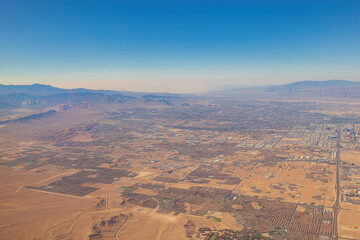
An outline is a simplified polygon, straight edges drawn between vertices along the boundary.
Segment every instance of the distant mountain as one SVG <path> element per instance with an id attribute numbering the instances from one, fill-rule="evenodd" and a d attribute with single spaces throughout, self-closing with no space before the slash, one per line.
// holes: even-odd
<path id="1" fill-rule="evenodd" d="M 360 82 L 356 82 L 345 80 L 330 80 L 326 81 L 301 81 L 288 84 L 284 85 L 272 86 L 268 87 L 265 91 L 272 92 L 295 92 L 312 91 L 320 89 L 336 88 L 353 87 L 353 86 L 360 87 Z"/>
<path id="2" fill-rule="evenodd" d="M 49 85 L 36 84 L 30 85 L 4 85 L 0 84 L 0 95 L 15 93 L 25 93 L 35 95 L 46 95 L 58 93 L 66 91 L 59 88 L 53 87 Z"/>
<path id="3" fill-rule="evenodd" d="M 357 102 L 360 98 L 360 82 L 357 82 L 345 80 L 329 80 L 327 81 L 300 81 L 282 85 L 264 86 L 245 88 L 240 88 L 204 93 L 203 96 L 226 98 L 227 99 L 256 99 L 279 100 L 313 100 L 317 99 L 326 100 L 332 100 L 347 101 L 350 99 Z"/>
<path id="4" fill-rule="evenodd" d="M 110 94 L 114 94 L 121 93 L 120 91 L 104 90 L 94 90 L 81 88 L 75 89 L 65 89 L 54 87 L 50 85 L 39 84 L 25 85 L 4 85 L 0 84 L 0 95 L 14 93 L 27 93 L 33 95 L 47 95 L 65 93 L 91 92 L 96 93 Z"/>
<path id="5" fill-rule="evenodd" d="M 304 81 L 296 82 L 284 85 L 275 86 L 271 86 L 265 89 L 265 92 L 272 93 L 276 93 L 281 96 L 285 96 L 300 97 L 303 99 L 310 98 L 320 98 L 324 99 L 344 98 L 349 98 L 356 99 L 360 98 L 360 82 L 356 82 L 344 80 L 330 80 L 326 81 Z"/>
<path id="6" fill-rule="evenodd" d="M 162 95 L 158 93 L 146 94 L 131 92 L 126 92 L 106 90 L 93 90 L 81 88 L 77 89 L 64 89 L 50 86 L 50 85 L 35 84 L 31 85 L 4 85 L 0 84 L 0 108 L 5 108 L 28 105 L 40 105 L 45 104 L 52 105 L 61 104 L 80 105 L 81 103 L 86 102 L 92 105 L 101 104 L 105 104 L 134 103 L 138 103 L 158 105 L 172 105 L 182 99 L 180 96 L 173 94 L 168 94 Z"/>
<path id="7" fill-rule="evenodd" d="M 54 104 L 66 104 L 77 105 L 83 102 L 88 102 L 92 104 L 123 103 L 132 100 L 137 99 L 134 97 L 126 96 L 119 94 L 108 95 L 100 93 L 92 92 L 74 92 L 58 93 L 46 95 L 42 92 L 41 94 L 37 95 L 33 95 L 25 92 L 25 93 L 18 92 L 8 94 L 0 95 L 0 107 L 4 108 L 13 106 L 26 105 Z"/>

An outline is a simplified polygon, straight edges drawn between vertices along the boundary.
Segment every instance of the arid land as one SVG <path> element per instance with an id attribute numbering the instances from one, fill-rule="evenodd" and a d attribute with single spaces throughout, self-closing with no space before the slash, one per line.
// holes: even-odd
<path id="1" fill-rule="evenodd" d="M 360 149 L 359 145 L 360 123 L 360 104 L 343 102 L 267 100 L 235 100 L 202 97 L 188 99 L 170 104 L 142 103 L 81 104 L 73 106 L 20 107 L 0 112 L 0 143 L 0 239 L 240 239 L 360 239 Z"/>

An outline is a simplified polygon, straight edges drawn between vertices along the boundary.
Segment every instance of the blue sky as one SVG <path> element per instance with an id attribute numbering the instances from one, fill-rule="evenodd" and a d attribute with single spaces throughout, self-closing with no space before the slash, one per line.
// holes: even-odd
<path id="1" fill-rule="evenodd" d="M 195 92 L 217 89 L 227 85 L 254 85 L 279 84 L 302 80 L 316 80 L 343 79 L 360 81 L 360 1 L 354 0 L 299 1 L 295 0 L 277 1 L 261 0 L 241 1 L 186 1 L 133 1 L 53 0 L 34 1 L 0 0 L 0 84 L 28 84 L 36 82 L 49 84 L 62 87 L 80 87 L 143 91 Z"/>

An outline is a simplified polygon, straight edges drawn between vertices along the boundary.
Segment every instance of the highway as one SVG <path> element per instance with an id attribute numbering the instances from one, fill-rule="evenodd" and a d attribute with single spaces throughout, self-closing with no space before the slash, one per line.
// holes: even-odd
<path id="1" fill-rule="evenodd" d="M 341 159 L 340 158 L 340 150 L 341 134 L 341 130 L 339 127 L 338 132 L 337 138 L 337 142 L 336 159 L 335 157 L 336 163 L 336 183 L 335 187 L 336 191 L 336 199 L 334 204 L 333 205 L 333 213 L 332 230 L 331 239 L 336 240 L 338 239 L 338 225 L 337 227 L 338 220 L 337 220 L 339 212 L 340 212 L 340 197 L 341 193 L 340 186 L 340 180 L 339 171 Z"/>

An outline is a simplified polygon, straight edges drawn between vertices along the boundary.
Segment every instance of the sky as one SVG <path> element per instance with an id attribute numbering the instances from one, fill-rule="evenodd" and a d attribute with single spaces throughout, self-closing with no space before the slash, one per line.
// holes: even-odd
<path id="1" fill-rule="evenodd" d="M 267 85 L 281 84 L 304 80 L 320 80 L 339 79 L 360 81 L 360 0 L 283 0 L 215 1 L 211 0 L 123 1 L 97 0 L 0 0 L 0 84 L 22 84 L 43 83 L 59 87 L 70 88 L 80 87 L 98 89 L 192 93 L 242 86 Z"/>

